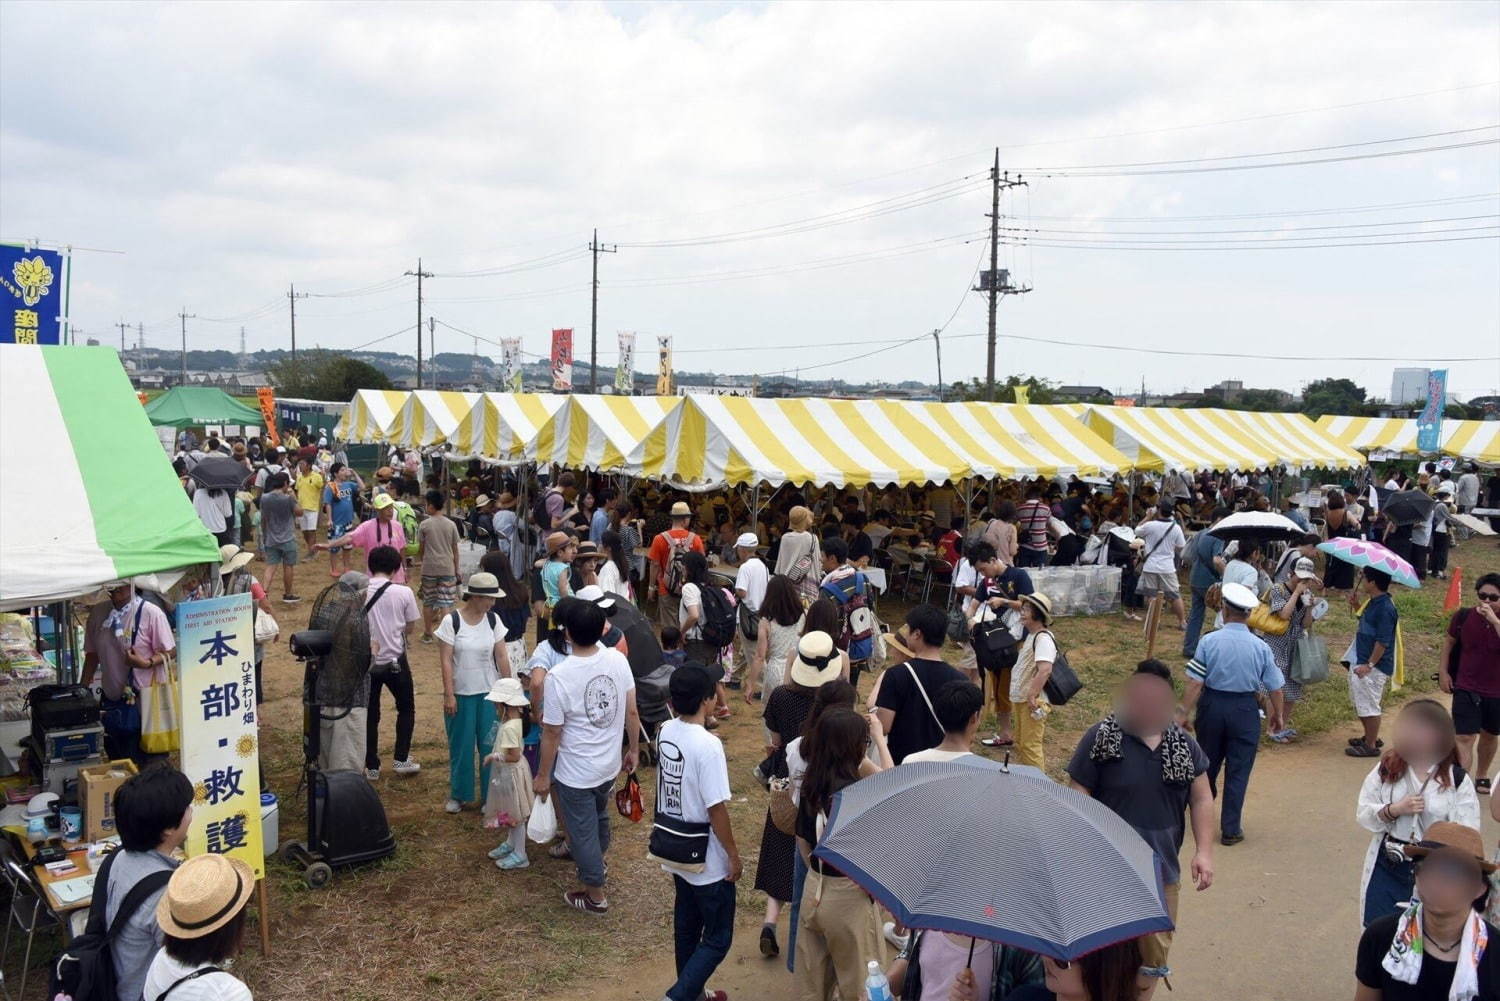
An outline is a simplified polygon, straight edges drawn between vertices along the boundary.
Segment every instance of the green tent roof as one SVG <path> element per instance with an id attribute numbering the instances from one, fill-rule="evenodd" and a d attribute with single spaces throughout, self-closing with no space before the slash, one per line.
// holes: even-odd
<path id="1" fill-rule="evenodd" d="M 219 389 L 206 386 L 179 386 L 150 401 L 144 409 L 153 426 L 169 425 L 178 428 L 211 425 L 261 425 L 264 419 L 258 410 L 243 404 Z"/>

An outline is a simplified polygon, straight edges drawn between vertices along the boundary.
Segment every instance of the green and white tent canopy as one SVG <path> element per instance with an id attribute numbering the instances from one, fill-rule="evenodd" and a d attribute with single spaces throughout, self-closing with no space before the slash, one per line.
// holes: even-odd
<path id="1" fill-rule="evenodd" d="M 101 347 L 8 345 L 0 345 L 0 608 L 14 608 L 86 594 L 109 581 L 219 560 L 217 546 L 194 512 L 113 350 Z"/>
<path id="2" fill-rule="evenodd" d="M 178 386 L 148 402 L 144 410 L 153 425 L 181 428 L 214 425 L 262 426 L 263 418 L 259 410 L 243 404 L 220 389 L 210 386 Z"/>

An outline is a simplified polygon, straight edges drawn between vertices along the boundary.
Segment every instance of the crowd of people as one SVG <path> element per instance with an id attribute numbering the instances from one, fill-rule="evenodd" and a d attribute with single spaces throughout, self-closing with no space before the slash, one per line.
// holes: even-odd
<path id="1" fill-rule="evenodd" d="M 1181 632 L 1185 673 L 1148 659 L 1120 686 L 1114 712 L 1085 731 L 1064 769 L 1070 786 L 1119 814 L 1163 860 L 1166 911 L 1175 919 L 1181 882 L 1206 891 L 1214 882 L 1215 848 L 1244 841 L 1243 804 L 1261 736 L 1293 742 L 1298 640 L 1316 626 L 1323 596 L 1344 592 L 1359 621 L 1346 659 L 1360 732 L 1346 751 L 1378 760 L 1358 796 L 1356 820 L 1374 833 L 1362 880 L 1356 998 L 1485 997 L 1496 989 L 1484 915 L 1456 904 L 1471 875 L 1484 885 L 1491 869 L 1476 830 L 1500 731 L 1500 576 L 1479 579 L 1476 604 L 1452 617 L 1442 650 L 1453 711 L 1430 699 L 1407 704 L 1386 750 L 1380 736 L 1382 698 L 1398 657 L 1399 620 L 1386 574 L 1317 558 L 1316 543 L 1336 537 L 1402 541 L 1374 508 L 1368 483 L 1304 488 L 1278 505 L 1270 473 L 1166 477 L 1131 487 L 1073 479 L 1001 485 L 967 502 L 953 489 L 782 490 L 753 513 L 742 495 L 690 496 L 643 484 L 619 493 L 605 479 L 568 472 L 533 486 L 478 467 L 427 468 L 420 454 L 395 450 L 367 484 L 325 439 L 287 449 L 205 442 L 246 462 L 245 493 L 223 517 L 224 545 L 258 545 L 266 576 L 246 586 L 263 603 L 280 577 L 282 603 L 297 603 L 291 567 L 329 552 L 330 581 L 363 596 L 373 649 L 367 703 L 323 743 L 324 765 L 381 777 L 381 694 L 389 689 L 396 706 L 394 773 L 414 775 L 415 702 L 408 644 L 436 643 L 448 750 L 448 813 L 476 810 L 499 842 L 489 855 L 502 872 L 530 868 L 526 829 L 540 809 L 559 833 L 539 850 L 577 872 L 561 903 L 586 915 L 609 914 L 611 818 L 619 778 L 649 759 L 657 767 L 651 852 L 673 884 L 676 982 L 665 987 L 667 1001 L 724 1000 L 709 984 L 733 943 L 744 831 L 735 831 L 721 722 L 747 710 L 759 716 L 765 736 L 753 772 L 768 794 L 752 886 L 765 900 L 758 950 L 784 962 L 802 999 L 862 998 L 873 959 L 898 998 L 1125 1001 L 1150 996 L 1169 974 L 1170 932 L 1118 943 L 1071 964 L 954 934 L 903 929 L 856 883 L 814 853 L 836 793 L 867 776 L 918 761 L 961 761 L 982 747 L 1042 769 L 1052 673 L 1066 658 L 1051 600 L 1034 585 L 1032 569 L 1087 561 L 1120 565 L 1126 611 L 1155 599 Z M 925 550 L 946 564 L 951 600 L 912 604 L 894 633 L 881 623 L 872 576 L 903 550 Z M 1276 508 L 1306 531 L 1285 545 L 1221 541 L 1201 530 L 1228 513 Z M 1433 526 L 1477 502 L 1477 475 L 1433 473 L 1407 486 L 1434 494 Z M 100 655 L 107 697 L 130 670 L 150 671 L 160 625 L 152 616 L 123 655 Z M 127 591 L 101 611 L 100 636 L 146 605 Z M 659 671 L 637 665 L 643 629 L 660 650 Z M 1432 574 L 1444 573 L 1448 539 L 1427 549 Z M 461 572 L 461 549 L 483 551 L 474 572 Z M 1190 826 L 1194 845 L 1189 864 L 1177 863 Z M 1457 993 L 1422 993 L 1439 980 Z"/>

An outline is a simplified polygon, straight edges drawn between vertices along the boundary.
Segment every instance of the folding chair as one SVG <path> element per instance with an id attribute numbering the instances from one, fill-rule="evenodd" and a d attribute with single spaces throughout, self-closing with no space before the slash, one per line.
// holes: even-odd
<path id="1" fill-rule="evenodd" d="M 27 933 L 27 943 L 21 970 L 20 997 L 25 998 L 31 952 L 37 930 L 49 930 L 60 927 L 60 920 L 42 897 L 40 889 L 29 874 L 14 858 L 6 845 L 0 875 L 11 887 L 11 898 L 3 943 L 0 947 L 0 956 L 7 955 L 12 925 Z M 6 998 L 11 997 L 6 989 Z"/>
<path id="2" fill-rule="evenodd" d="M 953 566 L 940 557 L 932 556 L 926 559 L 926 572 L 922 599 L 924 603 L 930 602 L 934 590 L 946 590 L 945 602 L 952 597 L 952 584 Z"/>

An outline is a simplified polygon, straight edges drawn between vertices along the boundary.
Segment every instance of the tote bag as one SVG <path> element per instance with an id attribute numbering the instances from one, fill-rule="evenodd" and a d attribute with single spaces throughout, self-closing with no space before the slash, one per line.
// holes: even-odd
<path id="1" fill-rule="evenodd" d="M 180 746 L 180 723 L 177 695 L 176 673 L 169 655 L 153 676 L 152 682 L 141 690 L 139 698 L 141 723 L 140 747 L 146 753 L 163 754 L 178 750 Z"/>
<path id="2" fill-rule="evenodd" d="M 1324 640 L 1319 636 L 1304 632 L 1297 640 L 1293 649 L 1289 672 L 1293 680 L 1302 684 L 1320 682 L 1327 679 L 1329 671 L 1328 649 Z"/>

